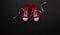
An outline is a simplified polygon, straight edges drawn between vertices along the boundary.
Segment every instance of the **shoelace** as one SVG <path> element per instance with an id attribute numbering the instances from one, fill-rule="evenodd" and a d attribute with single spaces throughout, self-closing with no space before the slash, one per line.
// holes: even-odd
<path id="1" fill-rule="evenodd" d="M 44 10 L 42 6 L 48 2 L 43 2 L 45 3 L 42 3 L 40 7 L 42 11 L 42 12 L 39 10 L 40 13 L 43 13 L 44 11 Z"/>
<path id="2" fill-rule="evenodd" d="M 18 14 L 12 18 L 14 19 L 18 16 L 19 16 L 21 10 L 23 10 L 23 8 L 20 8 Z"/>
<path id="3" fill-rule="evenodd" d="M 26 15 L 27 14 L 25 10 L 24 15 Z"/>
<path id="4" fill-rule="evenodd" d="M 38 10 L 34 10 L 34 17 L 38 15 L 37 14 L 36 11 Z"/>

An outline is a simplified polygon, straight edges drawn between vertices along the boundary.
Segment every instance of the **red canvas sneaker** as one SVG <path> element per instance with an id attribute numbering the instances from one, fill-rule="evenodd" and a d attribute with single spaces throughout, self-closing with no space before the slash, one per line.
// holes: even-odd
<path id="1" fill-rule="evenodd" d="M 29 9 L 28 4 L 26 4 L 23 6 L 22 15 L 22 20 L 27 21 L 28 19 L 28 7 Z"/>
<path id="2" fill-rule="evenodd" d="M 34 21 L 38 21 L 40 17 L 39 14 L 38 10 L 36 6 L 37 5 L 33 5 L 31 6 L 32 12 L 32 16 Z"/>

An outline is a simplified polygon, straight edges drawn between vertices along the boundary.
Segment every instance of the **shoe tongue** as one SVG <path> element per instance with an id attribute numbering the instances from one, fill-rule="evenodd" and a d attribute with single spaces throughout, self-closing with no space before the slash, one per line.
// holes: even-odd
<path id="1" fill-rule="evenodd" d="M 35 10 L 34 15 L 34 17 L 37 16 L 37 12 Z"/>

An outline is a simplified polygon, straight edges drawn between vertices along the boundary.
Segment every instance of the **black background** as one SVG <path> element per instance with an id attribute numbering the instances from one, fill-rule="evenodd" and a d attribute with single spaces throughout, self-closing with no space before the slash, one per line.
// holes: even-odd
<path id="1" fill-rule="evenodd" d="M 19 8 L 20 8 L 26 3 L 30 5 L 32 4 L 36 4 L 39 9 L 39 7 L 40 3 L 41 5 L 40 0 L 2 0 L 1 4 L 2 3 L 1 5 L 2 9 L 1 13 L 2 12 L 1 16 L 2 16 L 1 20 L 2 19 L 0 24 L 1 26 L 1 32 L 3 33 L 4 32 L 6 34 L 16 34 L 17 35 L 21 33 L 22 35 L 23 32 L 27 33 L 28 32 L 33 33 L 34 31 L 36 35 L 39 31 L 39 34 L 45 34 L 43 35 L 48 34 L 46 35 L 57 34 L 55 33 L 59 32 L 59 22 L 60 16 L 59 18 L 60 14 L 60 10 L 59 12 L 60 8 L 59 10 L 60 6 L 59 8 L 60 5 L 59 0 L 47 0 L 47 6 L 46 10 L 48 11 L 46 11 L 47 13 L 45 17 L 44 15 L 41 21 L 41 23 L 35 23 L 35 24 L 28 22 L 30 23 L 22 23 L 23 22 L 19 21 L 21 23 L 16 22 L 17 23 L 10 23 L 9 21 L 11 17 L 16 15 L 18 12 L 17 12 Z"/>

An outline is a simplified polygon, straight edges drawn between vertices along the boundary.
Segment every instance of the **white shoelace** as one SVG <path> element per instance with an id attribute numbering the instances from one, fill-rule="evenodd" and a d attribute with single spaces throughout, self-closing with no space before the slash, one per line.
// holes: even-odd
<path id="1" fill-rule="evenodd" d="M 15 19 L 18 15 L 19 17 L 20 12 L 23 8 L 20 8 L 18 14 L 12 18 Z"/>

